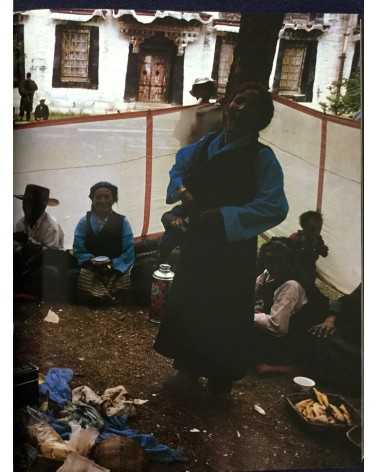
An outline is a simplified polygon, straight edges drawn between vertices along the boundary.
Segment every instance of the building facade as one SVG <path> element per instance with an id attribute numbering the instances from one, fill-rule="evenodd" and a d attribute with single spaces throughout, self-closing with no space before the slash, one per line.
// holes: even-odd
<path id="1" fill-rule="evenodd" d="M 114 10 L 77 10 L 35 10 L 14 13 L 14 101 L 16 110 L 19 106 L 18 85 L 28 71 L 39 86 L 34 100 L 45 98 L 51 110 L 72 113 L 100 113 L 133 110 L 139 102 L 162 106 L 169 104 L 193 104 L 196 100 L 188 93 L 196 77 L 212 76 L 216 80 L 219 94 L 224 94 L 238 36 L 240 13 Z M 315 106 L 327 96 L 329 84 L 340 76 L 347 77 L 359 67 L 359 15 L 323 14 L 287 14 L 277 44 L 270 85 L 274 92 Z"/>

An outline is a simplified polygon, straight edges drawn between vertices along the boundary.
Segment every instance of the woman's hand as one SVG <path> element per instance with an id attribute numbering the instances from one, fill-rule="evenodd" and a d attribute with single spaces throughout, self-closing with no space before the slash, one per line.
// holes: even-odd
<path id="1" fill-rule="evenodd" d="M 332 315 L 329 315 L 322 323 L 315 325 L 310 328 L 308 332 L 313 335 L 319 338 L 326 338 L 334 334 L 336 330 L 335 324 L 336 316 Z"/>
<path id="2" fill-rule="evenodd" d="M 183 204 L 183 205 L 188 212 L 192 211 L 194 207 L 194 198 L 191 192 L 185 188 L 184 187 L 179 190 L 179 192 L 180 198 Z"/>

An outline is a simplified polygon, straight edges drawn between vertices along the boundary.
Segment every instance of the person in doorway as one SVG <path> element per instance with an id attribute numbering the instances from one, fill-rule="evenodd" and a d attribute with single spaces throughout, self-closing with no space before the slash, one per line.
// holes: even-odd
<path id="1" fill-rule="evenodd" d="M 21 97 L 20 104 L 20 108 L 19 119 L 23 120 L 24 115 L 26 112 L 26 121 L 30 121 L 31 113 L 33 109 L 33 101 L 34 95 L 38 88 L 37 84 L 31 78 L 31 74 L 32 73 L 28 72 L 25 80 L 21 81 L 19 88 L 19 93 Z"/>
<path id="2" fill-rule="evenodd" d="M 302 229 L 292 234 L 290 238 L 294 243 L 303 267 L 304 272 L 307 276 L 309 285 L 314 285 L 316 277 L 316 262 L 320 256 L 327 257 L 329 249 L 325 244 L 321 234 L 323 223 L 323 219 L 321 213 L 317 211 L 307 211 L 300 215 L 299 221 Z"/>
<path id="3" fill-rule="evenodd" d="M 57 257 L 52 257 L 56 251 L 63 252 L 64 235 L 60 226 L 46 211 L 46 206 L 57 206 L 60 202 L 56 199 L 50 197 L 50 189 L 38 185 L 28 184 L 25 189 L 24 194 L 14 196 L 22 201 L 24 216 L 16 223 L 14 233 L 15 293 L 28 293 L 34 296 L 50 298 L 56 296 L 61 280 L 59 266 L 55 262 Z"/>
<path id="4" fill-rule="evenodd" d="M 107 303 L 119 301 L 123 295 L 127 295 L 131 288 L 131 271 L 134 264 L 135 255 L 132 230 L 126 217 L 113 211 L 112 207 L 118 200 L 118 188 L 109 182 L 98 182 L 90 188 L 89 197 L 92 203 L 91 209 L 79 222 L 75 229 L 73 250 L 80 267 L 77 284 L 79 300 L 86 303 L 96 302 L 101 303 Z M 75 274 L 71 274 L 74 283 Z"/>
<path id="5" fill-rule="evenodd" d="M 34 113 L 34 117 L 36 121 L 44 120 L 48 120 L 49 116 L 49 109 L 47 105 L 45 103 L 45 99 L 41 99 L 39 105 L 37 105 L 37 106 Z"/>
<path id="6" fill-rule="evenodd" d="M 164 384 L 181 392 L 197 386 L 199 377 L 207 377 L 209 390 L 213 395 L 227 396 L 231 390 L 233 381 L 241 378 L 245 375 L 249 362 L 249 349 L 252 327 L 250 320 L 250 308 L 253 304 L 253 292 L 251 286 L 255 279 L 257 235 L 285 219 L 289 207 L 284 193 L 282 170 L 272 150 L 258 142 L 259 131 L 267 127 L 273 117 L 274 109 L 271 95 L 264 86 L 254 83 L 245 83 L 236 90 L 224 111 L 224 129 L 219 133 L 210 133 L 197 142 L 180 150 L 170 174 L 170 181 L 167 191 L 167 202 L 181 201 L 190 217 L 189 226 L 182 245 L 179 263 L 169 296 L 167 314 L 163 320 L 154 346 L 157 352 L 174 360 L 174 367 L 179 372 Z"/>

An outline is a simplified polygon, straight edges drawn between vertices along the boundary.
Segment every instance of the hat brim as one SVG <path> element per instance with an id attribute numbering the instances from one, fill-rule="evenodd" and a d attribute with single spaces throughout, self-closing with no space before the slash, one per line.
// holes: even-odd
<path id="1" fill-rule="evenodd" d="M 47 202 L 47 206 L 58 206 L 60 203 L 58 199 L 53 198 L 49 198 Z M 24 200 L 24 195 L 20 194 L 16 194 L 18 195 L 14 195 L 14 197 L 20 200 Z"/>

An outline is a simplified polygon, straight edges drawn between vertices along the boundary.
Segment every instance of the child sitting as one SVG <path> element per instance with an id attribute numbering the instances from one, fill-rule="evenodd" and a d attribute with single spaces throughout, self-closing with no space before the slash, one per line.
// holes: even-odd
<path id="1" fill-rule="evenodd" d="M 299 255 L 304 271 L 308 279 L 309 285 L 314 285 L 316 277 L 316 262 L 319 256 L 327 257 L 328 253 L 328 248 L 325 244 L 321 235 L 323 220 L 321 213 L 317 211 L 308 211 L 300 215 L 299 222 L 302 229 L 292 234 L 289 239 L 293 241 L 295 249 Z"/>

